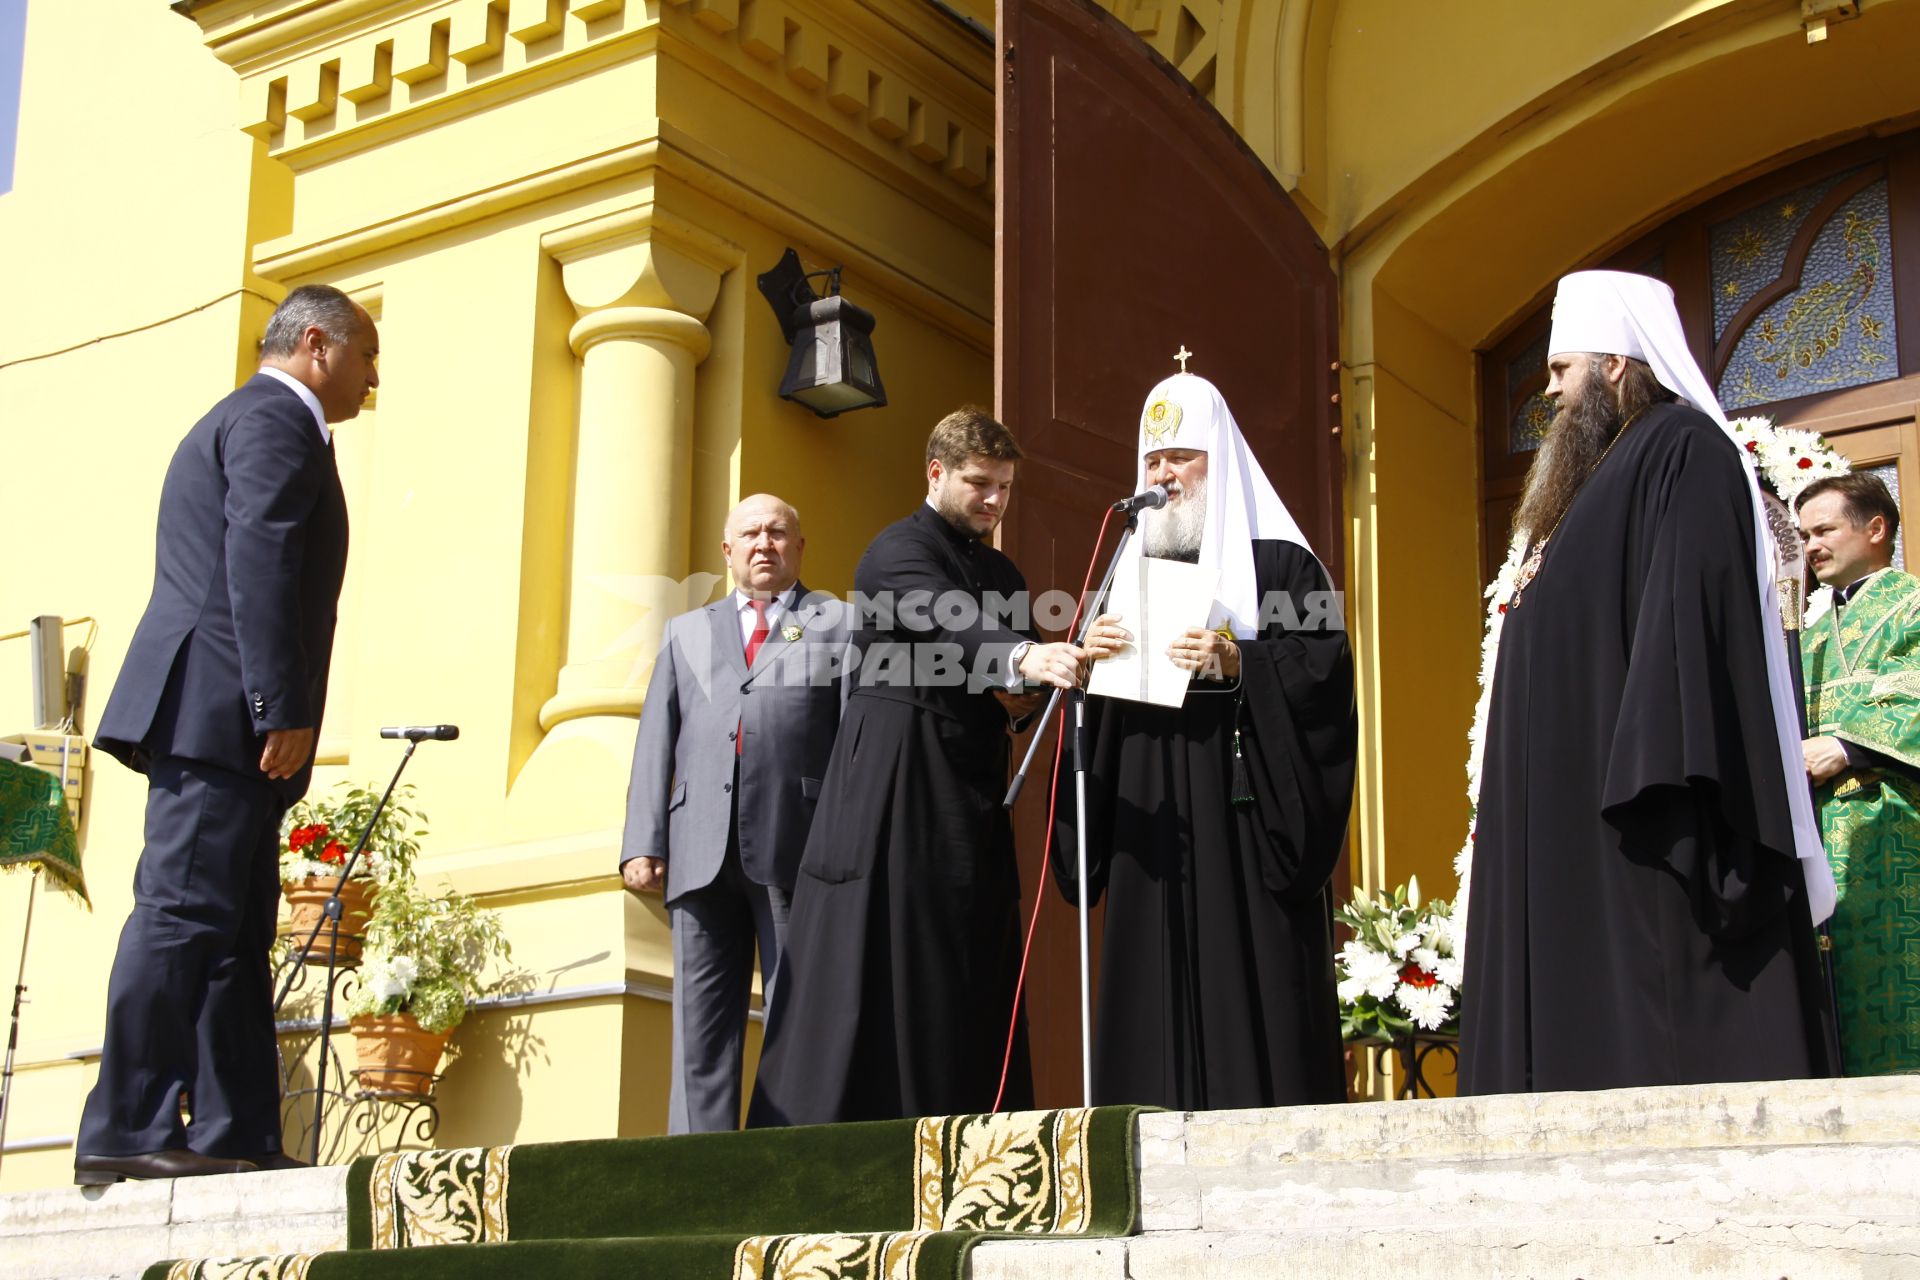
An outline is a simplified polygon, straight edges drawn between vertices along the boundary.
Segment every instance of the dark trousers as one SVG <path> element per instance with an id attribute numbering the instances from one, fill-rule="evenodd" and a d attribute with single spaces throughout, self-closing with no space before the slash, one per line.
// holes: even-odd
<path id="1" fill-rule="evenodd" d="M 738 1128 L 742 1093 L 743 1055 L 755 953 L 759 954 L 764 1009 L 772 1009 L 792 893 L 753 881 L 743 870 L 738 844 L 736 815 L 721 869 L 710 884 L 681 895 L 668 904 L 675 969 L 669 1115 L 669 1133 L 730 1131 Z"/>
<path id="2" fill-rule="evenodd" d="M 268 952 L 273 939 L 278 898 L 278 827 L 286 804 L 267 782 L 192 760 L 161 758 L 150 765 L 144 848 L 134 875 L 134 908 L 122 932 L 108 987 L 107 1020 L 98 1081 L 87 1099 L 76 1144 L 77 1154 L 119 1156 L 183 1148 L 213 1157 L 249 1159 L 280 1151 L 279 1085 Z M 190 1125 L 180 1118 L 183 1090 L 189 1099 Z"/>

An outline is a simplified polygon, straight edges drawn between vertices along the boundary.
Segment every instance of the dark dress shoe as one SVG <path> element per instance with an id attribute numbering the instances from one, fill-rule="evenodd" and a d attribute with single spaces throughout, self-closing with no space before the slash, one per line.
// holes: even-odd
<path id="1" fill-rule="evenodd" d="M 155 1179 L 249 1172 L 258 1167 L 251 1161 L 210 1157 L 186 1150 L 171 1149 L 152 1153 L 124 1156 L 94 1155 L 75 1155 L 75 1184 L 80 1185 L 106 1185 L 126 1179 Z"/>
<path id="2" fill-rule="evenodd" d="M 281 1152 L 277 1152 L 255 1157 L 253 1162 L 257 1169 L 263 1171 L 305 1169 L 313 1167 L 310 1163 Z"/>

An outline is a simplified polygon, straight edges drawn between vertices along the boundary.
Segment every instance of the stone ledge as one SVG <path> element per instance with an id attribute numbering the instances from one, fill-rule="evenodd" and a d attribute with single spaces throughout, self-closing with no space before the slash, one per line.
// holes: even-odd
<path id="1" fill-rule="evenodd" d="M 1537 1156 L 1608 1151 L 1811 1145 L 1853 1141 L 1884 1143 L 1920 1143 L 1920 1076 L 1668 1087 L 1199 1113 L 1143 1119 L 1143 1170 L 1149 1149 L 1157 1161 L 1179 1151 L 1179 1164 L 1203 1168 L 1398 1158 Z M 1179 1143 L 1174 1145 L 1173 1122 L 1179 1121 Z"/>
<path id="2" fill-rule="evenodd" d="M 138 1277 L 148 1265 L 165 1258 L 248 1255 L 344 1248 L 346 1239 L 346 1166 L 147 1182 L 127 1182 L 101 1188 L 62 1188 L 0 1195 L 0 1274 L 12 1280 L 104 1280 L 108 1277 Z"/>
<path id="3" fill-rule="evenodd" d="M 1285 1274 L 1323 1280 L 1379 1280 L 1383 1276 L 1416 1276 L 1423 1280 L 1543 1280 L 1550 1277 L 1603 1277 L 1607 1280 L 1744 1280 L 1791 1276 L 1793 1280 L 1895 1280 L 1920 1270 L 1920 1228 L 1912 1217 L 1885 1223 L 1833 1215 L 1760 1221 L 1681 1217 L 1573 1223 L 1530 1222 L 1462 1227 L 1437 1224 L 1424 1228 L 1336 1229 L 1145 1236 L 1128 1240 L 1123 1270 L 1058 1273 L 1062 1276 L 1138 1280 L 1267 1280 Z"/>

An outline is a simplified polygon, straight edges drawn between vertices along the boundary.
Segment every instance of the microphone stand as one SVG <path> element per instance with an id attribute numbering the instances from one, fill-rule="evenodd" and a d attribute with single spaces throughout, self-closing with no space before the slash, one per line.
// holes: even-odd
<path id="1" fill-rule="evenodd" d="M 340 890 L 356 868 L 371 834 L 418 744 L 418 739 L 408 738 L 405 751 L 386 789 L 362 830 L 336 881 L 332 892 L 322 908 L 322 914 L 297 951 L 298 962 L 290 965 L 287 977 L 275 999 L 273 1008 L 276 1016 L 301 973 L 301 965 L 323 928 L 329 932 L 330 940 L 320 1028 L 320 1051 L 317 1070 L 311 1163 L 320 1164 L 323 1118 L 327 1094 L 325 1079 L 329 1057 L 338 943 L 343 912 Z"/>
<path id="2" fill-rule="evenodd" d="M 1088 756 L 1085 738 L 1085 689 L 1077 686 L 1070 692 L 1074 720 L 1071 737 L 1076 809 L 1076 867 L 1083 1106 L 1092 1106 L 1089 899 L 1087 847 L 1086 780 Z M 1099 587 L 1084 610 L 1079 634 L 1073 642 L 1083 645 L 1108 594 L 1123 553 L 1137 527 L 1139 514 L 1137 508 L 1130 512 L 1108 563 Z M 1003 800 L 1003 808 L 1010 811 L 1016 803 L 1062 695 L 1069 692 L 1055 686 L 1049 698 L 1036 731 Z"/>
<path id="3" fill-rule="evenodd" d="M 0 1159 L 3 1159 L 5 1133 L 10 1109 L 19 1026 L 28 988 L 24 981 L 35 899 L 40 882 L 42 866 L 34 863 L 28 892 L 18 976 L 15 986 L 7 1044 L 5 1049 L 4 1068 L 0 1070 Z"/>

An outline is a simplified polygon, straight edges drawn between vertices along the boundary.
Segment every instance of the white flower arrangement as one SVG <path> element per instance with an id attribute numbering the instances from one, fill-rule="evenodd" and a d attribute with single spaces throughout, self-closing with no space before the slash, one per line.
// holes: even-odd
<path id="1" fill-rule="evenodd" d="M 1337 913 L 1337 918 L 1352 929 L 1354 937 L 1342 946 L 1336 958 L 1337 993 L 1341 1006 L 1343 1039 L 1386 1042 L 1415 1031 L 1457 1031 L 1463 963 L 1455 951 L 1457 934 L 1453 910 L 1444 899 L 1421 905 L 1417 876 L 1389 895 L 1359 893 Z"/>
<path id="2" fill-rule="evenodd" d="M 1468 776 L 1469 824 L 1465 842 L 1454 860 L 1459 889 L 1453 904 L 1456 927 L 1456 955 L 1464 956 L 1485 736 L 1504 618 L 1517 586 L 1520 566 L 1529 548 L 1531 531 L 1515 528 L 1503 566 L 1485 593 L 1489 602 L 1479 673 L 1480 692 L 1469 733 Z M 1852 465 L 1817 433 L 1777 426 L 1765 417 L 1753 416 L 1730 420 L 1729 429 L 1750 471 L 1790 509 L 1801 491 L 1817 479 L 1849 473 Z"/>
<path id="3" fill-rule="evenodd" d="M 1729 427 L 1747 462 L 1764 484 L 1790 508 L 1801 491 L 1816 480 L 1848 473 L 1852 469 L 1847 460 L 1832 449 L 1818 433 L 1775 426 L 1768 418 L 1756 416 L 1731 420 Z"/>

